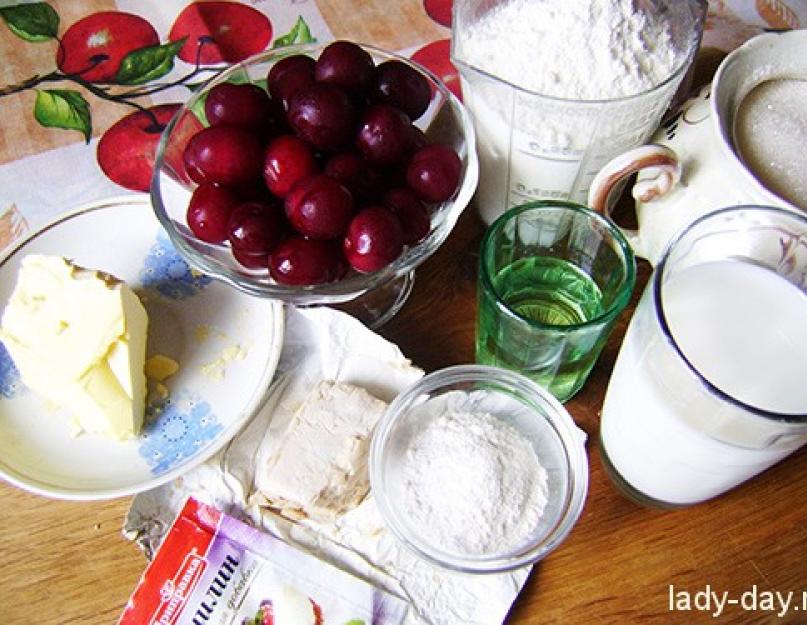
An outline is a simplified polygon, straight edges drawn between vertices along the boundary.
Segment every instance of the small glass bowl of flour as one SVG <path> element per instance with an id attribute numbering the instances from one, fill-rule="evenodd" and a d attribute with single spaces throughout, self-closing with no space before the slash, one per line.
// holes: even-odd
<path id="1" fill-rule="evenodd" d="M 431 373 L 394 400 L 379 423 L 371 445 L 369 468 L 372 492 L 381 513 L 392 532 L 406 545 L 429 561 L 456 570 L 481 573 L 505 571 L 538 561 L 559 545 L 568 534 L 582 511 L 588 484 L 588 464 L 584 445 L 585 435 L 575 425 L 567 411 L 553 396 L 520 374 L 498 368 L 476 365 L 461 365 Z"/>

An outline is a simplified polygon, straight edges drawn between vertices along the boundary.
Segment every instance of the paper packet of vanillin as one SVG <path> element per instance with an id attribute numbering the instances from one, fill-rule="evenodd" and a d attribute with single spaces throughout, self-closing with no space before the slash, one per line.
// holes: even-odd
<path id="1" fill-rule="evenodd" d="M 190 497 L 173 524 L 154 559 L 147 568 L 119 620 L 120 625 L 394 625 L 403 623 L 408 603 L 246 524 Z"/>

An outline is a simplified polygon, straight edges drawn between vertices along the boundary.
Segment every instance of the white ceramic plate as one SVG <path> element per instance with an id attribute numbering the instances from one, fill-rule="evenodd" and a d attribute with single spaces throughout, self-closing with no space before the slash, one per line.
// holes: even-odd
<path id="1" fill-rule="evenodd" d="M 261 407 L 276 368 L 283 341 L 283 310 L 279 302 L 249 296 L 192 271 L 176 252 L 156 220 L 147 199 L 133 197 L 96 204 L 74 211 L 30 237 L 0 262 L 0 306 L 4 307 L 13 289 L 21 259 L 29 253 L 59 254 L 85 267 L 103 270 L 125 280 L 140 296 L 149 315 L 147 357 L 160 353 L 180 362 L 179 371 L 164 382 L 169 391 L 168 400 L 151 397 L 142 434 L 133 440 L 120 442 L 94 435 L 74 436 L 68 414 L 49 408 L 47 403 L 24 386 L 5 348 L 0 344 L 0 475 L 12 483 L 42 495 L 70 499 L 100 499 L 132 494 L 158 486 L 193 468 L 222 448 Z"/>

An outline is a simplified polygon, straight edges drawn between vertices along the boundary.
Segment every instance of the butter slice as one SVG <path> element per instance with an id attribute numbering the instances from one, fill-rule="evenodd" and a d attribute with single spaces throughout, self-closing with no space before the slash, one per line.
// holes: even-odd
<path id="1" fill-rule="evenodd" d="M 147 378 L 160 382 L 164 381 L 169 377 L 173 376 L 179 369 L 179 363 L 173 359 L 162 354 L 156 354 L 144 362 L 146 363 L 144 368 Z"/>
<path id="2" fill-rule="evenodd" d="M 328 521 L 358 505 L 365 497 L 369 489 L 367 466 L 370 436 L 374 427 L 387 405 L 359 387 L 325 379 L 315 386 L 293 417 L 273 455 L 259 472 L 257 486 L 269 506 L 278 509 L 282 515 L 294 519 L 309 517 L 317 520 Z"/>
<path id="3" fill-rule="evenodd" d="M 102 272 L 82 268 L 59 256 L 30 255 L 23 259 L 14 290 L 3 314 L 0 335 L 21 375 L 22 382 L 50 402 L 71 412 L 81 430 L 122 440 L 136 436 L 142 427 L 145 405 L 146 383 L 144 368 L 147 325 L 147 314 L 136 294 L 122 281 Z"/>

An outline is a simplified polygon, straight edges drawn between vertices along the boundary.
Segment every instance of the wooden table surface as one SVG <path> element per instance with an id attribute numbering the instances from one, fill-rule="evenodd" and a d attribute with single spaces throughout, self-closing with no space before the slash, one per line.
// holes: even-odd
<path id="1" fill-rule="evenodd" d="M 674 512 L 644 509 L 622 498 L 607 479 L 600 459 L 598 439 L 599 413 L 609 376 L 628 318 L 651 270 L 642 263 L 632 305 L 626 310 L 584 389 L 566 405 L 578 425 L 589 434 L 590 489 L 583 514 L 567 540 L 534 569 L 507 621 L 509 625 L 622 623 L 806 623 L 807 615 L 807 557 L 807 449 L 802 450 L 755 479 L 712 502 Z M 47 500 L 0 482 L 0 625 L 47 623 L 90 625 L 115 622 L 147 563 L 139 550 L 119 534 L 129 498 L 101 502 L 72 502 Z M 473 206 L 466 210 L 448 241 L 417 272 L 415 290 L 404 308 L 380 333 L 398 344 L 408 357 L 428 371 L 473 360 L 477 252 L 483 229 Z M 750 611 L 730 604 L 719 618 L 693 608 L 697 592 L 709 589 L 732 598 L 749 598 L 756 588 L 758 603 L 767 591 L 792 592 L 802 612 L 792 610 L 781 619 L 771 610 Z M 694 601 L 692 611 L 670 611 L 670 589 L 689 592 Z"/>
<path id="2" fill-rule="evenodd" d="M 803 611 L 801 591 L 807 591 L 807 528 L 805 524 L 807 493 L 807 448 L 747 484 L 714 501 L 678 511 L 645 510 L 619 496 L 603 471 L 598 448 L 598 417 L 608 379 L 632 306 L 623 316 L 585 388 L 566 405 L 575 420 L 589 435 L 590 490 L 582 516 L 567 540 L 534 569 L 507 622 L 512 625 L 555 623 L 807 623 L 807 615 L 794 610 L 780 620 L 772 611 L 748 611 L 729 605 L 717 620 L 704 611 L 670 611 L 670 586 L 694 594 L 707 588 L 737 598 L 756 589 L 759 602 L 763 591 L 794 592 Z M 120 528 L 129 498 L 97 503 L 52 501 L 0 483 L 0 556 L 0 623 L 7 625 L 37 622 L 81 624 L 114 623 L 147 563 L 136 547 L 121 537 Z M 380 333 L 399 344 L 405 354 L 428 371 L 473 360 L 477 249 L 484 228 L 471 206 L 443 247 L 418 270 L 414 292 L 402 311 Z M 640 279 L 634 297 L 634 303 L 649 274 L 649 266 L 640 263 Z"/>

